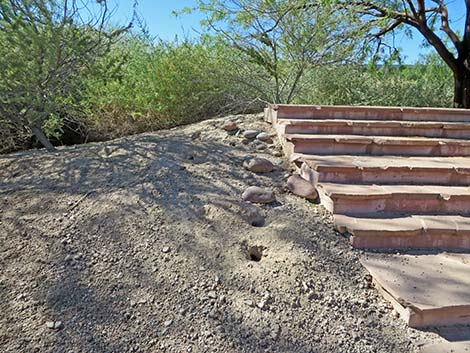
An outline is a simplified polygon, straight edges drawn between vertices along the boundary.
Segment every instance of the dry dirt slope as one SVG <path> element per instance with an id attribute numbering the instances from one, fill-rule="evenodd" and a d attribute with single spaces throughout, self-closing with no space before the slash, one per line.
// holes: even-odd
<path id="1" fill-rule="evenodd" d="M 346 241 L 331 230 L 329 216 L 319 207 L 285 192 L 285 168 L 276 146 L 267 147 L 261 143 L 242 144 L 239 137 L 227 135 L 218 119 L 175 129 L 102 143 L 65 148 L 56 154 L 34 151 L 0 157 L 0 352 L 385 352 L 414 352 L 422 337 L 420 333 L 405 328 L 385 304 L 368 285 L 368 279 L 358 262 L 358 253 L 351 250 Z M 267 206 L 251 206 L 242 202 L 240 195 L 250 185 L 266 186 L 275 190 L 278 202 Z M 242 168 L 243 158 L 248 155 L 264 156 L 279 164 L 279 171 L 258 176 Z M 238 125 L 267 131 L 270 127 L 257 116 L 241 116 Z M 260 262 L 250 261 L 246 248 L 257 245 L 264 251 Z M 266 217 L 264 225 L 256 227 L 251 225 L 253 215 Z"/>

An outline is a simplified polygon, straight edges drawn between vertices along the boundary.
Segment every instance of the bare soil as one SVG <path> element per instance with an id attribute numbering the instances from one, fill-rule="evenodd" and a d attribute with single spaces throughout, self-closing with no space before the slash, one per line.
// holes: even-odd
<path id="1" fill-rule="evenodd" d="M 226 118 L 206 121 L 188 126 L 100 143 L 61 148 L 58 153 L 51 154 L 41 150 L 0 156 L 0 352 L 275 352 L 414 352 L 420 344 L 421 334 L 405 327 L 370 285 L 370 279 L 358 262 L 359 252 L 351 249 L 347 241 L 332 229 L 330 216 L 322 207 L 288 193 L 284 181 L 291 168 L 279 155 L 279 146 L 255 142 L 244 144 L 239 136 L 232 136 L 220 128 Z M 251 184 L 275 190 L 277 202 L 267 205 L 252 205 L 241 201 L 241 194 Z M 258 175 L 242 169 L 245 156 L 266 157 L 279 166 L 276 172 Z M 272 132 L 259 115 L 237 116 L 239 127 Z"/>

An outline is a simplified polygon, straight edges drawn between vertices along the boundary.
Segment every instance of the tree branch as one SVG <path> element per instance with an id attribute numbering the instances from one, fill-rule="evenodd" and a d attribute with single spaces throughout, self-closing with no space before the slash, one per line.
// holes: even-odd
<path id="1" fill-rule="evenodd" d="M 447 8 L 445 4 L 442 0 L 433 0 L 434 2 L 438 4 L 440 13 L 441 13 L 441 30 L 443 30 L 447 35 L 457 49 L 458 49 L 460 40 L 454 31 L 449 27 L 448 12 Z"/>

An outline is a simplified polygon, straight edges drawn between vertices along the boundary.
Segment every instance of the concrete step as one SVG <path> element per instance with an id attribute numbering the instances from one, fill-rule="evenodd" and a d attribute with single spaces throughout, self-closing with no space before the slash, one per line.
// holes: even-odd
<path id="1" fill-rule="evenodd" d="M 419 351 L 419 353 L 470 353 L 470 340 L 453 342 L 445 340 L 442 340 L 442 342 L 431 344 L 424 345 Z"/>
<path id="2" fill-rule="evenodd" d="M 414 137 L 405 137 L 385 136 L 381 137 L 352 135 L 320 135 L 298 134 L 287 134 L 283 137 L 292 144 L 287 146 L 286 151 L 289 155 L 296 153 L 326 155 L 391 155 L 414 156 L 470 156 L 470 140 L 426 138 Z"/>
<path id="3" fill-rule="evenodd" d="M 419 351 L 421 353 L 470 353 L 470 325 L 457 325 L 456 326 L 438 327 L 433 328 L 428 336 L 430 336 L 427 340 L 421 347 Z"/>
<path id="4" fill-rule="evenodd" d="M 322 203 L 331 213 L 357 216 L 374 214 L 421 215 L 460 215 L 465 216 L 470 215 L 470 187 L 454 186 L 416 185 L 359 185 L 328 183 L 321 183 L 317 185 Z"/>
<path id="5" fill-rule="evenodd" d="M 360 120 L 365 120 L 422 121 L 459 122 L 470 122 L 470 111 L 463 109 L 435 108 L 396 107 L 351 106 L 332 106 L 310 105 L 270 105 L 265 111 L 265 119 L 271 122 L 276 123 L 278 119 L 283 119 L 287 118 L 294 119 L 337 119 Z"/>
<path id="6" fill-rule="evenodd" d="M 465 186 L 470 185 L 470 157 L 414 157 L 384 156 L 318 155 L 295 154 L 290 157 L 296 164 L 301 166 L 301 174 L 306 179 L 312 181 L 339 183 L 376 184 L 382 184 L 437 185 L 456 185 Z"/>
<path id="7" fill-rule="evenodd" d="M 405 121 L 357 120 L 333 120 L 335 119 L 323 120 L 287 119 L 278 119 L 278 129 L 281 134 L 329 134 L 344 135 L 348 134 L 355 135 L 378 136 L 413 136 L 443 138 L 470 139 L 470 123 L 454 122 Z"/>
<path id="8" fill-rule="evenodd" d="M 390 301 L 403 320 L 411 327 L 418 328 L 433 326 L 444 326 L 462 324 L 470 324 L 470 255 L 458 255 L 442 253 L 435 255 L 399 255 L 367 254 L 360 261 L 371 275 L 374 283 L 386 299 Z"/>
<path id="9" fill-rule="evenodd" d="M 353 247 L 364 249 L 431 249 L 454 250 L 470 250 L 470 218 L 466 217 L 450 215 L 430 216 L 419 216 L 415 215 L 406 217 L 389 218 L 353 217 L 342 215 L 334 215 L 334 222 L 336 229 L 341 233 L 346 234 L 350 234 L 350 240 Z"/>

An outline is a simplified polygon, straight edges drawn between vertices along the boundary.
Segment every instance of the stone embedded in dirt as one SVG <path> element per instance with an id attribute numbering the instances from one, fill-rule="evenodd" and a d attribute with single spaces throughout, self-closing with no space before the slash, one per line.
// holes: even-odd
<path id="1" fill-rule="evenodd" d="M 238 127 L 236 123 L 232 121 L 228 121 L 224 123 L 222 127 L 225 131 L 230 132 L 235 132 L 233 131 L 238 130 Z"/>
<path id="2" fill-rule="evenodd" d="M 257 140 L 267 143 L 273 143 L 273 141 L 271 137 L 268 133 L 264 132 L 260 132 L 256 137 Z"/>
<path id="3" fill-rule="evenodd" d="M 162 252 L 165 253 L 169 253 L 170 251 L 170 247 L 168 246 L 166 246 L 162 248 Z"/>
<path id="4" fill-rule="evenodd" d="M 46 327 L 50 329 L 60 330 L 63 326 L 62 322 L 60 321 L 47 321 L 46 323 Z"/>
<path id="5" fill-rule="evenodd" d="M 244 302 L 247 306 L 254 307 L 255 305 L 253 301 L 254 300 L 247 299 L 249 300 L 245 300 Z"/>
<path id="6" fill-rule="evenodd" d="M 171 326 L 173 322 L 172 320 L 168 320 L 164 322 L 164 326 L 167 327 Z"/>
<path id="7" fill-rule="evenodd" d="M 267 301 L 262 300 L 255 305 L 260 309 L 264 309 L 267 303 L 265 302 Z"/>
<path id="8" fill-rule="evenodd" d="M 259 131 L 255 130 L 246 130 L 243 132 L 243 136 L 248 139 L 254 139 L 259 133 Z"/>
<path id="9" fill-rule="evenodd" d="M 193 133 L 192 133 L 190 137 L 192 141 L 193 140 L 200 138 L 201 134 L 201 131 L 197 131 Z"/>
<path id="10" fill-rule="evenodd" d="M 273 191 L 271 190 L 255 186 L 251 186 L 246 189 L 242 195 L 243 200 L 248 202 L 257 203 L 270 203 L 274 201 L 275 201 L 275 195 Z"/>
<path id="11" fill-rule="evenodd" d="M 265 222 L 265 217 L 261 209 L 260 209 L 254 205 L 246 203 L 244 203 L 240 208 L 239 212 L 238 212 L 245 221 L 251 225 L 255 227 L 260 227 L 264 226 Z"/>
<path id="12" fill-rule="evenodd" d="M 273 171 L 275 167 L 274 166 L 272 162 L 264 158 L 260 158 L 256 157 L 257 158 L 252 158 L 244 161 L 243 165 L 245 169 L 249 170 L 256 173 L 267 173 Z"/>
<path id="13" fill-rule="evenodd" d="M 257 139 L 264 142 L 265 141 L 269 140 L 270 138 L 269 134 L 266 133 L 266 132 L 262 132 L 260 133 L 256 136 L 256 140 Z"/>
<path id="14" fill-rule="evenodd" d="M 299 175 L 293 175 L 288 178 L 287 182 L 287 186 L 290 191 L 294 194 L 298 196 L 303 197 L 310 200 L 314 200 L 318 198 L 318 194 L 315 188 L 311 183 L 304 179 Z"/>

